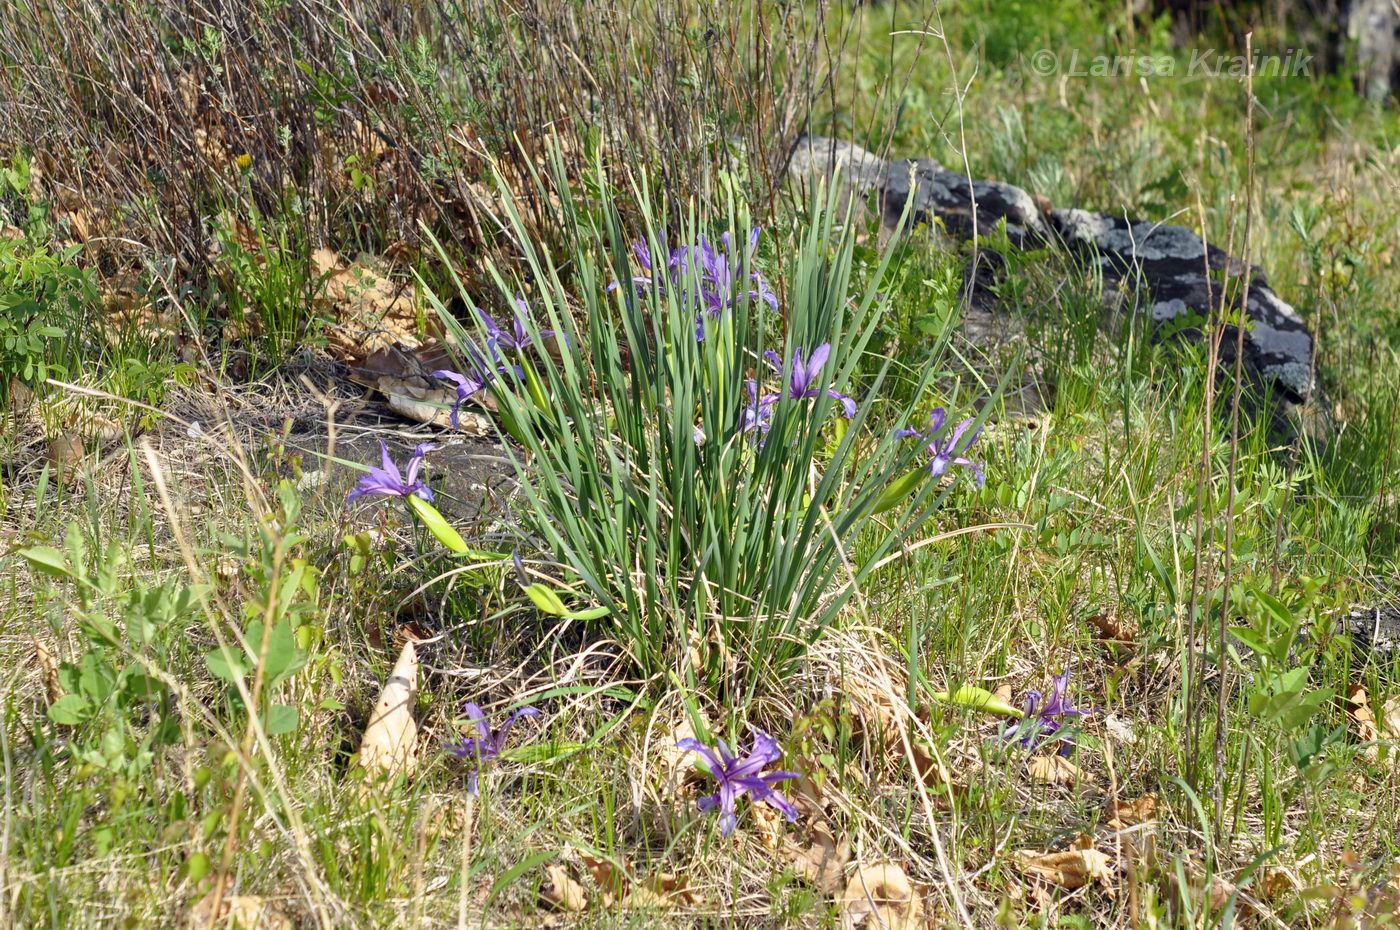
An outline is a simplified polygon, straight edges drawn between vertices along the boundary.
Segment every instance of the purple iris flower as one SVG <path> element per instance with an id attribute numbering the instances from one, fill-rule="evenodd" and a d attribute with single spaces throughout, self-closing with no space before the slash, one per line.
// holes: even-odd
<path id="1" fill-rule="evenodd" d="M 781 398 L 776 394 L 767 394 L 759 396 L 756 381 L 751 379 L 746 382 L 746 389 L 749 396 L 749 405 L 742 411 L 741 433 L 756 433 L 764 437 L 771 427 L 773 408 Z"/>
<path id="2" fill-rule="evenodd" d="M 683 247 L 669 251 L 664 275 L 658 277 L 650 248 L 646 240 L 640 239 L 633 242 L 632 248 L 639 264 L 646 273 L 642 275 L 634 276 L 632 280 L 639 290 L 646 288 L 653 288 L 659 293 L 664 293 L 666 285 L 677 281 L 684 266 L 684 260 L 687 249 Z M 609 284 L 607 290 L 611 292 L 621 286 L 615 281 Z"/>
<path id="3" fill-rule="evenodd" d="M 691 738 L 682 739 L 677 744 L 680 749 L 695 752 L 701 756 L 718 785 L 718 792 L 699 799 L 698 806 L 701 811 L 719 810 L 721 834 L 728 837 L 738 823 L 734 803 L 747 792 L 754 802 L 762 801 L 777 809 L 790 821 L 796 821 L 798 810 L 773 786 L 779 782 L 797 777 L 797 773 L 789 771 L 775 771 L 764 774 L 762 770 L 780 760 L 782 753 L 773 737 L 755 728 L 751 747 L 747 756 L 740 758 L 732 753 L 722 739 L 717 741 L 717 752 Z"/>
<path id="4" fill-rule="evenodd" d="M 476 796 L 479 792 L 479 774 L 484 764 L 498 759 L 511 729 L 521 718 L 538 716 L 540 712 L 536 707 L 528 706 L 514 711 L 499 728 L 494 730 L 489 726 L 485 714 L 477 704 L 469 702 L 465 706 L 466 717 L 478 730 L 478 736 L 463 738 L 459 744 L 447 747 L 448 752 L 466 761 L 475 762 L 476 766 L 469 775 L 467 789 L 469 794 Z"/>
<path id="5" fill-rule="evenodd" d="M 501 348 L 519 353 L 532 345 L 533 341 L 525 324 L 530 315 L 528 306 L 524 299 L 518 295 L 515 299 L 516 311 L 511 320 L 509 330 L 501 328 L 494 319 L 482 309 L 476 308 L 487 332 L 487 345 L 493 358 L 499 358 Z M 539 333 L 542 338 L 551 338 L 555 333 L 551 330 L 544 330 Z"/>
<path id="6" fill-rule="evenodd" d="M 452 382 L 456 391 L 456 400 L 452 407 L 450 415 L 450 421 L 454 429 L 460 428 L 460 411 L 465 402 L 471 397 L 483 389 L 492 376 L 488 373 L 468 376 L 454 371 L 444 369 L 432 371 L 430 376 Z"/>
<path id="7" fill-rule="evenodd" d="M 811 352 L 810 357 L 804 360 L 804 351 L 800 346 L 794 350 L 791 370 L 788 374 L 788 384 L 787 397 L 791 399 L 814 398 L 823 394 L 820 382 L 820 373 L 829 358 L 831 347 L 829 343 L 823 343 Z M 825 394 L 841 403 L 844 416 L 848 419 L 855 417 L 856 405 L 853 399 L 832 389 L 825 389 Z M 763 354 L 776 373 L 783 375 L 783 363 L 781 357 L 770 349 Z"/>
<path id="8" fill-rule="evenodd" d="M 693 269 L 698 277 L 698 300 L 701 313 L 697 322 L 697 340 L 703 340 L 705 319 L 714 319 L 733 307 L 736 269 L 747 259 L 751 263 L 762 231 L 757 226 L 750 231 L 745 252 L 742 256 L 735 254 L 731 238 L 727 232 L 721 235 L 718 249 L 705 236 L 698 236 L 695 243 L 670 250 L 663 269 L 645 241 L 639 240 L 633 243 L 633 251 L 645 274 L 634 276 L 632 280 L 640 292 L 649 289 L 663 294 L 668 288 L 679 287 L 684 276 Z M 747 294 L 752 299 L 761 301 L 776 311 L 778 300 L 759 272 L 751 271 L 749 277 L 754 287 Z M 617 289 L 620 285 L 615 281 L 608 286 L 609 291 Z"/>
<path id="9" fill-rule="evenodd" d="M 387 496 L 408 497 L 415 494 L 430 504 L 434 499 L 432 492 L 418 476 L 425 454 L 436 447 L 431 444 L 418 444 L 408 464 L 406 477 L 402 475 L 390 456 L 386 444 L 381 440 L 382 467 L 370 469 L 351 492 L 347 501 L 353 501 L 361 497 L 374 494 Z"/>
<path id="10" fill-rule="evenodd" d="M 431 371 L 430 376 L 451 382 L 455 387 L 456 399 L 451 410 L 450 421 L 454 428 L 460 428 L 460 411 L 465 402 L 483 389 L 500 373 L 514 372 L 517 378 L 524 378 L 521 367 L 501 362 L 499 349 L 493 344 L 490 352 L 496 364 L 488 364 L 482 352 L 474 347 L 467 347 L 468 374 L 446 369 Z M 514 334 L 501 334 L 514 341 Z M 489 325 L 494 327 L 494 322 Z"/>
<path id="11" fill-rule="evenodd" d="M 930 458 L 929 466 L 931 474 L 936 478 L 942 475 L 953 465 L 969 468 L 973 471 L 979 488 L 985 484 L 985 475 L 980 465 L 962 455 L 955 455 L 956 447 L 973 422 L 973 418 L 965 419 L 956 426 L 946 440 L 937 439 L 945 424 L 946 414 L 945 408 L 939 407 L 932 411 L 928 430 L 902 429 L 896 434 L 901 438 L 917 437 L 928 444 L 927 448 Z M 963 448 L 964 453 L 975 443 L 980 433 L 980 429 L 970 436 Z"/>
<path id="12" fill-rule="evenodd" d="M 1052 691 L 1048 701 L 1040 691 L 1031 690 L 1027 694 L 1024 707 L 1025 717 L 1018 723 L 1010 727 L 1002 736 L 1008 739 L 1018 739 L 1024 747 L 1032 750 L 1061 731 L 1066 718 L 1082 716 L 1093 713 L 1093 709 L 1073 707 L 1066 694 L 1071 673 L 1067 670 L 1060 675 L 1053 678 Z M 1061 754 L 1067 756 L 1074 744 L 1069 738 L 1062 738 Z"/>

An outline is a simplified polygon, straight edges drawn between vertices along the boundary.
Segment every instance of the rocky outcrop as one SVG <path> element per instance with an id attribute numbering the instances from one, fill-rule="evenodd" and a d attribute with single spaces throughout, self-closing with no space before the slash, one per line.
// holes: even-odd
<path id="1" fill-rule="evenodd" d="M 1385 100 L 1400 86 L 1400 7 L 1392 0 L 1350 0 L 1346 4 L 1345 21 L 1347 38 L 1356 43 L 1359 88 L 1369 99 L 1378 101 Z"/>
<path id="2" fill-rule="evenodd" d="M 1140 305 L 1154 322 L 1181 336 L 1200 338 L 1202 330 L 1196 323 L 1216 315 L 1223 299 L 1228 311 L 1242 310 L 1250 323 L 1244 335 L 1244 368 L 1251 381 L 1296 406 L 1308 403 L 1314 392 L 1313 337 L 1298 312 L 1269 287 L 1264 271 L 1205 243 L 1195 232 L 1183 227 L 1076 209 L 1054 209 L 1020 188 L 999 181 L 972 181 L 930 159 L 887 161 L 851 143 L 810 135 L 796 143 L 789 170 L 797 178 L 829 177 L 839 168 L 848 197 L 872 197 L 888 230 L 898 224 L 907 204 L 913 223 L 938 223 L 952 235 L 963 238 L 987 233 L 1004 221 L 1008 239 L 1017 247 L 1048 246 L 1063 249 L 1099 269 L 1107 283 L 1126 283 L 1145 297 Z M 1237 333 L 1230 327 L 1222 342 L 1223 364 L 1233 364 Z"/>

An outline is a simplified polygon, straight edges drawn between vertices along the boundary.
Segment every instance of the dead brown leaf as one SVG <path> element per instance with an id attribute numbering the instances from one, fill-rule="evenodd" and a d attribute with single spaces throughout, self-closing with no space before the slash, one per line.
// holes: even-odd
<path id="1" fill-rule="evenodd" d="M 75 477 L 76 473 L 82 462 L 85 452 L 81 436 L 70 432 L 65 432 L 53 437 L 49 440 L 46 452 L 46 459 L 59 479 L 65 482 Z"/>
<path id="2" fill-rule="evenodd" d="M 838 903 L 843 930 L 912 930 L 922 926 L 924 913 L 923 902 L 901 867 L 894 863 L 877 863 L 862 867 L 849 879 Z"/>
<path id="3" fill-rule="evenodd" d="M 378 381 L 377 390 L 384 395 L 389 408 L 407 419 L 445 429 L 452 429 L 451 408 L 455 400 L 455 392 L 444 388 L 423 388 L 406 381 L 397 382 L 382 376 Z M 459 412 L 457 429 L 465 433 L 478 436 L 487 435 L 492 431 L 490 421 L 483 413 L 464 409 Z"/>
<path id="4" fill-rule="evenodd" d="M 1256 884 L 1259 896 L 1265 901 L 1280 902 L 1291 897 L 1301 890 L 1301 884 L 1293 874 L 1287 870 L 1280 868 L 1266 868 L 1261 871 L 1259 880 Z"/>
<path id="5" fill-rule="evenodd" d="M 425 327 L 429 334 L 441 335 L 436 318 L 426 315 L 420 327 L 420 317 L 412 288 L 393 282 L 360 262 L 344 263 L 338 254 L 322 247 L 313 253 L 312 260 L 323 281 L 323 300 L 328 304 L 337 324 L 328 336 L 329 348 L 342 359 L 363 358 L 378 350 L 397 347 L 415 349 L 424 344 L 419 332 Z"/>
<path id="6" fill-rule="evenodd" d="M 408 642 L 403 648 L 374 708 L 362 739 L 359 755 L 361 764 L 372 774 L 394 777 L 411 772 L 416 761 L 417 727 L 412 714 L 418 671 L 418 660 L 413 642 Z"/>
<path id="7" fill-rule="evenodd" d="M 1116 645 L 1128 647 L 1133 646 L 1136 640 L 1136 633 L 1134 629 L 1120 618 L 1110 616 L 1103 613 L 1096 613 L 1086 618 L 1086 622 L 1094 629 L 1098 637 L 1102 641 Z"/>
<path id="8" fill-rule="evenodd" d="M 1087 775 L 1077 766 L 1069 760 L 1057 754 L 1034 756 L 1027 764 L 1028 773 L 1032 780 L 1047 784 L 1056 784 L 1073 785 L 1088 780 Z"/>
<path id="9" fill-rule="evenodd" d="M 694 905 L 698 900 L 696 894 L 690 889 L 688 880 L 670 873 L 661 872 L 653 875 L 644 882 L 633 889 L 627 900 L 629 907 L 667 907 L 679 905 Z"/>
<path id="10" fill-rule="evenodd" d="M 940 758 L 929 751 L 921 739 L 910 738 L 910 750 L 914 766 L 914 773 L 925 786 L 932 789 L 932 800 L 942 806 L 949 804 L 948 793 L 960 794 L 966 790 L 966 783 L 955 778 L 949 769 Z M 897 739 L 891 749 L 896 751 L 900 750 Z"/>
<path id="11" fill-rule="evenodd" d="M 851 861 L 851 846 L 849 838 L 843 835 L 838 838 L 827 823 L 812 825 L 802 843 L 789 836 L 786 849 L 788 860 L 798 878 L 810 884 L 825 896 L 834 896 L 841 887 L 845 866 Z"/>
<path id="12" fill-rule="evenodd" d="M 610 904 L 621 899 L 626 895 L 629 884 L 625 862 L 620 863 L 611 859 L 582 855 L 582 861 L 602 893 L 604 904 Z"/>
<path id="13" fill-rule="evenodd" d="M 1356 684 L 1349 689 L 1346 700 L 1347 710 L 1353 729 L 1358 740 L 1368 744 L 1362 752 L 1369 761 L 1378 761 L 1380 747 L 1374 744 L 1381 739 L 1380 729 L 1371 707 L 1368 693 L 1362 685 Z"/>
<path id="14" fill-rule="evenodd" d="M 126 432 L 122 425 L 100 414 L 93 413 L 79 418 L 76 423 L 78 430 L 83 437 L 98 444 L 103 445 L 119 441 L 125 437 Z"/>
<path id="15" fill-rule="evenodd" d="M 1119 800 L 1112 803 L 1110 810 L 1110 819 L 1106 822 L 1109 827 L 1118 830 L 1135 825 L 1152 822 L 1157 819 L 1158 799 L 1155 794 L 1148 794 L 1132 800 Z"/>
<path id="16" fill-rule="evenodd" d="M 10 411 L 17 422 L 21 421 L 31 412 L 34 402 L 34 396 L 30 387 L 16 377 L 12 376 L 8 384 L 9 404 Z"/>
<path id="17" fill-rule="evenodd" d="M 588 907 L 588 896 L 583 886 L 571 876 L 564 865 L 555 863 L 545 867 L 545 881 L 540 893 L 541 904 L 552 910 L 566 912 L 581 912 Z"/>
<path id="18" fill-rule="evenodd" d="M 657 749 L 656 767 L 660 769 L 658 781 L 662 784 L 662 797 L 674 799 L 680 796 L 687 782 L 692 779 L 699 780 L 701 776 L 693 764 L 694 754 L 678 747 L 677 743 L 685 739 L 695 739 L 695 732 L 688 715 L 682 715 L 679 720 L 662 732 L 674 733 L 674 738 L 663 739 Z"/>
<path id="19" fill-rule="evenodd" d="M 13 240 L 21 240 L 25 238 L 25 233 L 19 228 L 9 224 L 0 225 L 0 239 Z"/>
<path id="20" fill-rule="evenodd" d="M 36 661 L 43 675 L 44 684 L 47 703 L 51 705 L 64 695 L 59 678 L 59 664 L 44 642 L 36 636 L 32 638 Z"/>
<path id="21" fill-rule="evenodd" d="M 1042 852 L 1034 850 L 1022 850 L 1013 854 L 1013 862 L 1024 874 L 1042 879 L 1065 889 L 1074 890 L 1096 881 L 1109 888 L 1113 873 L 1112 864 L 1108 855 L 1094 848 L 1074 848 L 1060 852 Z"/>
<path id="22" fill-rule="evenodd" d="M 452 429 L 451 410 L 456 401 L 455 389 L 430 376 L 432 370 L 455 367 L 450 355 L 438 342 L 431 341 L 416 348 L 408 348 L 395 345 L 379 345 L 364 354 L 355 354 L 347 358 L 351 381 L 384 395 L 388 407 L 407 419 L 445 429 Z M 478 392 L 468 402 L 477 409 L 462 408 L 458 419 L 460 431 L 473 435 L 490 435 L 492 422 L 480 410 L 495 409 L 488 392 Z"/>
<path id="23" fill-rule="evenodd" d="M 231 895 L 222 897 L 217 914 L 212 913 L 214 903 L 211 895 L 202 899 L 189 911 L 186 926 L 189 930 L 207 930 L 211 926 L 224 930 L 292 930 L 293 925 L 289 919 L 259 897 L 244 895 Z"/>

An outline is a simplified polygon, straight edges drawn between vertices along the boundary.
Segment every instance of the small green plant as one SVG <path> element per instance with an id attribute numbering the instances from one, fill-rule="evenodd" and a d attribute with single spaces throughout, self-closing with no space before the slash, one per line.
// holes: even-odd
<path id="1" fill-rule="evenodd" d="M 1252 650 L 1258 668 L 1250 669 L 1250 663 L 1244 663 L 1245 669 L 1253 671 L 1253 682 L 1246 695 L 1249 713 L 1262 723 L 1276 729 L 1288 742 L 1289 756 L 1300 772 L 1308 772 L 1317 764 L 1325 762 L 1323 750 L 1338 741 L 1346 730 L 1309 724 L 1335 697 L 1335 688 L 1312 686 L 1313 656 L 1302 641 L 1304 613 L 1258 586 L 1241 584 L 1231 602 L 1240 606 L 1250 623 L 1230 628 L 1233 638 Z M 1322 778 L 1331 767 L 1309 773 Z"/>
<path id="2" fill-rule="evenodd" d="M 263 222 L 255 217 L 253 227 L 226 226 L 218 232 L 224 250 L 218 271 L 223 284 L 217 298 L 224 302 L 229 324 L 228 333 L 236 337 L 253 356 L 255 370 L 267 362 L 276 363 L 319 335 L 320 318 L 308 311 L 320 282 L 309 258 L 309 252 L 290 224 Z"/>
<path id="3" fill-rule="evenodd" d="M 172 694 L 159 673 L 168 631 L 189 619 L 197 604 L 192 588 L 169 581 L 153 585 L 128 576 L 126 547 L 114 540 L 102 553 L 91 552 L 77 524 L 69 525 L 63 549 L 31 546 L 20 554 L 39 572 L 71 583 L 73 598 L 66 606 L 81 635 L 80 655 L 58 666 L 58 683 L 63 693 L 48 706 L 48 718 L 55 723 L 80 729 L 69 750 L 82 765 L 132 779 L 151 764 L 158 746 L 178 739 L 177 719 L 172 715 Z M 56 633 L 63 614 L 59 613 L 54 622 Z"/>
<path id="4" fill-rule="evenodd" d="M 235 707 L 246 708 L 248 697 L 261 709 L 262 728 L 269 736 L 295 732 L 299 721 L 298 709 L 288 704 L 274 703 L 271 698 L 307 663 L 309 646 L 316 631 L 311 622 L 318 614 L 318 570 L 304 558 L 294 554 L 306 539 L 296 530 L 302 503 L 292 482 L 282 481 L 278 489 L 279 508 L 276 514 L 261 522 L 252 541 L 225 536 L 222 541 L 227 551 L 244 565 L 253 594 L 244 606 L 245 629 L 236 632 L 236 641 L 222 644 L 206 656 L 207 670 L 216 678 L 227 683 L 229 700 Z"/>
<path id="5" fill-rule="evenodd" d="M 72 246 L 55 253 L 27 238 L 12 239 L 0 235 L 0 399 L 8 400 L 9 382 L 14 378 L 33 385 L 51 376 L 65 377 L 75 368 L 82 349 L 81 335 L 97 301 L 97 291 L 91 274 L 74 264 L 81 247 Z"/>

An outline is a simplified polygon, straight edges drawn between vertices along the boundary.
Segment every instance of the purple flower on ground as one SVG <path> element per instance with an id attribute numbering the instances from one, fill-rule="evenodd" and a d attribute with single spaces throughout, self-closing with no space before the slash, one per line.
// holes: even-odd
<path id="1" fill-rule="evenodd" d="M 856 405 L 853 399 L 832 389 L 822 389 L 820 379 L 822 370 L 829 358 L 831 348 L 829 343 L 823 343 L 811 352 L 810 356 L 804 360 L 804 351 L 800 346 L 794 349 L 791 371 L 787 374 L 788 380 L 787 397 L 791 399 L 814 398 L 825 394 L 841 403 L 843 415 L 848 419 L 854 418 L 856 411 Z M 765 358 L 777 374 L 783 375 L 783 360 L 776 352 L 769 350 L 764 353 Z"/>
<path id="2" fill-rule="evenodd" d="M 1024 707 L 1025 719 L 1010 727 L 1003 735 L 1005 739 L 1018 739 L 1024 747 L 1032 750 L 1061 731 L 1067 718 L 1082 716 L 1093 713 L 1093 709 L 1073 707 L 1066 695 L 1070 674 L 1068 670 L 1053 678 L 1052 691 L 1047 701 L 1041 691 L 1032 690 L 1027 693 Z M 1061 755 L 1068 755 L 1073 745 L 1072 740 L 1062 737 Z"/>
<path id="3" fill-rule="evenodd" d="M 484 764 L 495 760 L 500 756 L 509 732 L 521 718 L 538 716 L 541 712 L 536 708 L 529 706 L 514 711 L 498 729 L 492 730 L 482 710 L 477 704 L 469 702 L 465 706 L 466 717 L 477 728 L 478 736 L 463 738 L 459 744 L 447 747 L 448 752 L 462 759 L 476 764 L 468 778 L 468 793 L 474 796 L 479 794 L 479 774 Z"/>
<path id="4" fill-rule="evenodd" d="M 401 473 L 391 457 L 385 444 L 381 439 L 382 468 L 371 467 L 368 474 L 362 477 L 346 501 L 353 501 L 366 495 L 379 495 L 401 497 L 416 495 L 431 504 L 434 500 L 432 492 L 418 476 L 425 454 L 436 447 L 431 444 L 419 444 L 408 463 L 406 476 Z"/>
<path id="5" fill-rule="evenodd" d="M 972 469 L 979 488 L 985 483 L 985 475 L 980 465 L 962 455 L 956 454 L 958 444 L 973 422 L 973 418 L 965 419 L 957 425 L 946 439 L 940 440 L 938 436 L 945 424 L 946 410 L 939 406 L 932 411 L 929 428 L 925 431 L 910 429 L 899 430 L 897 434 L 900 438 L 916 437 L 927 443 L 930 472 L 936 478 L 945 473 L 949 467 L 955 465 Z M 980 433 L 979 429 L 970 435 L 961 451 L 965 454 L 976 441 Z"/>
<path id="6" fill-rule="evenodd" d="M 761 730 L 754 729 L 752 744 L 747 756 L 740 758 L 733 754 L 723 740 L 717 740 L 717 752 L 692 738 L 681 739 L 677 744 L 679 748 L 697 753 L 702 757 L 718 786 L 717 793 L 699 799 L 698 806 L 701 811 L 719 810 L 721 834 L 728 837 L 738 823 L 734 803 L 747 792 L 753 802 L 764 802 L 780 811 L 790 822 L 797 819 L 797 809 L 773 786 L 779 782 L 797 777 L 797 773 L 789 771 L 775 771 L 764 774 L 763 770 L 779 760 L 783 755 L 775 740 Z"/>

